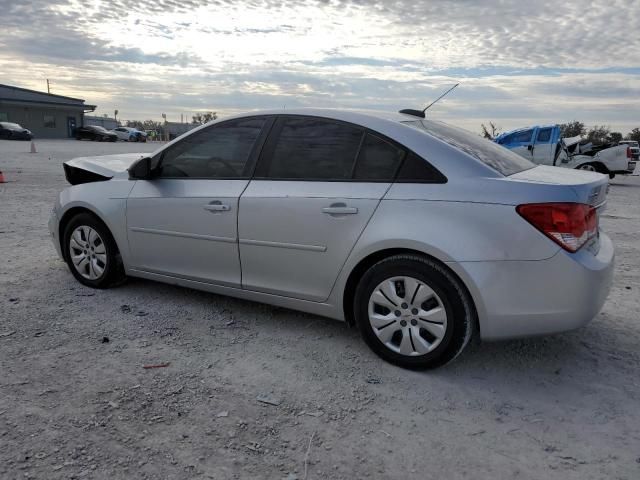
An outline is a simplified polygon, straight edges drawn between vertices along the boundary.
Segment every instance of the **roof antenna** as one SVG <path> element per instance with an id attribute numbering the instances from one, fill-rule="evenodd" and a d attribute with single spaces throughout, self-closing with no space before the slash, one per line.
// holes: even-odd
<path id="1" fill-rule="evenodd" d="M 400 110 L 399 113 L 406 114 L 414 116 L 421 118 L 425 118 L 426 117 L 425 113 L 428 109 L 453 90 L 461 83 L 456 83 L 455 85 L 447 90 L 422 110 L 406 109 Z"/>

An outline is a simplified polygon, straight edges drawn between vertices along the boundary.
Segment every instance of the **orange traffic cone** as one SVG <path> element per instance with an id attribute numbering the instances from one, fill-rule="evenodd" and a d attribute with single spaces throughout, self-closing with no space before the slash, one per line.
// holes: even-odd
<path id="1" fill-rule="evenodd" d="M 37 153 L 34 141 L 31 141 L 31 144 L 30 153 Z"/>
<path id="2" fill-rule="evenodd" d="M 5 183 L 7 183 L 1 170 L 0 172 L 0 184 Z"/>

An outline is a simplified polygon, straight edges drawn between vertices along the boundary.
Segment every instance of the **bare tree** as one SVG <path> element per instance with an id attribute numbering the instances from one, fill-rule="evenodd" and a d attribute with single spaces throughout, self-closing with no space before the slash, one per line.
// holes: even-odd
<path id="1" fill-rule="evenodd" d="M 214 112 L 211 111 L 207 112 L 199 112 L 192 116 L 192 123 L 195 124 L 203 124 L 216 119 L 217 117 L 217 112 Z"/>
<path id="2" fill-rule="evenodd" d="M 490 120 L 489 124 L 489 128 L 488 128 L 483 124 L 481 124 L 482 134 L 483 137 L 487 139 L 492 140 L 496 138 L 501 132 L 502 128 L 497 126 L 492 122 Z"/>
<path id="3" fill-rule="evenodd" d="M 151 130 L 160 131 L 162 127 L 162 123 L 151 120 L 146 120 L 142 121 L 136 120 L 131 120 L 126 122 L 126 126 L 129 127 L 135 128 L 142 131 Z"/>

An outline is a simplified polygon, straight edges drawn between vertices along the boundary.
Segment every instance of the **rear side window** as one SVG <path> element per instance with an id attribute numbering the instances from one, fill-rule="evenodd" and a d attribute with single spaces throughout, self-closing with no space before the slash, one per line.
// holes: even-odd
<path id="1" fill-rule="evenodd" d="M 535 164 L 504 147 L 465 130 L 439 122 L 424 120 L 416 120 L 418 121 L 402 122 L 407 125 L 424 131 L 433 136 L 464 152 L 495 170 L 503 175 L 508 176 L 534 167 Z"/>
<path id="2" fill-rule="evenodd" d="M 546 129 L 542 129 L 538 132 L 537 141 L 539 143 L 544 143 L 549 142 L 549 141 L 551 137 L 551 133 L 552 129 L 550 128 L 544 128 Z"/>
<path id="3" fill-rule="evenodd" d="M 351 178 L 357 154 L 362 140 L 363 130 L 357 127 L 320 118 L 302 117 L 285 117 L 280 119 L 276 130 L 277 138 L 271 146 L 270 161 L 265 172 L 259 172 L 258 175 L 279 179 L 329 180 L 346 180 Z"/>
<path id="4" fill-rule="evenodd" d="M 190 135 L 168 148 L 163 154 L 159 168 L 158 176 L 166 178 L 208 178 L 213 179 L 246 177 L 245 167 L 254 145 L 260 134 L 266 120 L 263 116 L 229 121 L 211 126 Z"/>
<path id="5" fill-rule="evenodd" d="M 367 134 L 360 150 L 357 161 L 353 178 L 357 180 L 368 181 L 390 181 L 394 178 L 395 173 L 405 154 L 404 150 L 374 135 Z"/>

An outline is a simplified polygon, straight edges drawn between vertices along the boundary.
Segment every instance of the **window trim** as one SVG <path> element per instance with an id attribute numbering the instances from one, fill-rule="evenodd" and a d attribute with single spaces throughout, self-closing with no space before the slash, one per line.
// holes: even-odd
<path id="1" fill-rule="evenodd" d="M 447 177 L 422 156 L 400 143 L 381 133 L 364 126 L 341 120 L 315 115 L 280 114 L 276 115 L 268 133 L 268 137 L 262 147 L 250 180 L 305 182 L 369 183 L 438 184 L 448 183 Z M 265 176 L 271 163 L 276 143 L 281 131 L 284 118 L 308 118 L 319 119 L 358 128 L 363 132 L 352 169 L 351 178 L 345 179 L 335 179 L 287 178 L 271 177 Z M 372 179 L 366 180 L 353 178 L 360 156 L 361 150 L 367 135 L 372 135 L 402 150 L 404 154 L 391 179 Z M 423 179 L 414 180 L 397 178 L 404 165 L 406 160 L 412 154 L 423 161 L 440 177 L 432 181 Z"/>
<path id="2" fill-rule="evenodd" d="M 224 180 L 252 180 L 256 163 L 275 120 L 275 115 L 253 115 L 244 117 L 228 119 L 195 131 L 191 133 L 181 140 L 182 142 L 192 135 L 219 127 L 232 122 L 254 119 L 264 119 L 265 121 L 260 132 L 257 137 L 245 163 L 242 176 L 228 177 L 179 177 L 159 176 L 158 172 L 162 164 L 165 155 L 177 142 L 165 148 L 152 159 L 152 165 L 157 158 L 157 163 L 152 169 L 152 173 L 151 180 L 209 180 L 213 181 Z"/>

